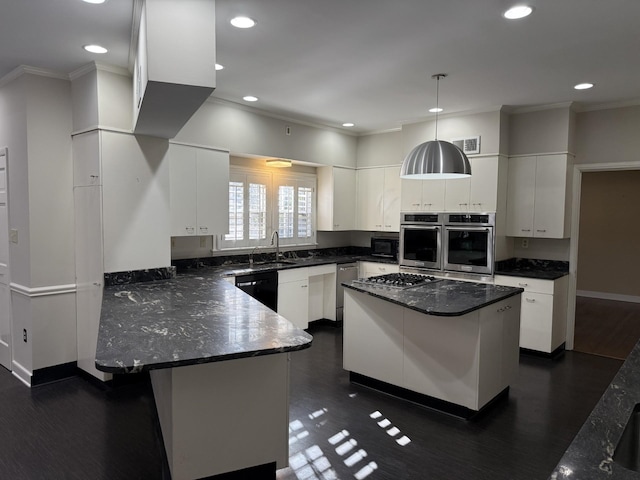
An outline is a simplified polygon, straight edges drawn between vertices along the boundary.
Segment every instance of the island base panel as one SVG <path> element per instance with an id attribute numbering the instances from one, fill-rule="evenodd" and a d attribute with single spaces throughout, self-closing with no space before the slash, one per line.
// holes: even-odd
<path id="1" fill-rule="evenodd" d="M 269 355 L 167 369 L 150 370 L 150 375 L 167 458 L 173 480 L 194 480 L 238 471 L 275 462 L 277 469 L 288 465 L 288 422 L 289 359 L 288 354 Z"/>
<path id="2" fill-rule="evenodd" d="M 477 411 L 460 405 L 394 385 L 354 372 L 350 372 L 350 382 L 367 387 L 398 398 L 412 402 L 430 409 L 434 410 L 467 420 L 473 420 L 499 402 L 508 399 L 509 386 L 505 388 Z"/>

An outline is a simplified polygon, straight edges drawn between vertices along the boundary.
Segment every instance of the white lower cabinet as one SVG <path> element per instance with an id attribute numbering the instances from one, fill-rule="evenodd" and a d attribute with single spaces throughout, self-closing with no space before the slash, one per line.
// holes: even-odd
<path id="1" fill-rule="evenodd" d="M 308 268 L 294 268 L 296 269 L 282 270 L 278 272 L 278 291 L 277 312 L 299 328 L 304 329 L 308 328 L 309 316 L 309 291 Z"/>
<path id="2" fill-rule="evenodd" d="M 566 327 L 568 292 L 568 275 L 555 280 L 546 280 L 500 275 L 496 275 L 494 279 L 496 285 L 502 285 L 523 288 L 521 308 L 520 347 L 546 353 L 551 353 L 563 344 L 566 340 Z"/>
<path id="3" fill-rule="evenodd" d="M 278 313 L 286 318 L 300 328 L 304 329 L 308 328 L 308 322 L 321 319 L 336 320 L 336 263 L 318 266 L 295 268 L 278 271 L 278 296 L 277 309 Z"/>
<path id="4" fill-rule="evenodd" d="M 379 263 L 375 262 L 359 261 L 358 276 L 360 278 L 367 278 L 380 275 L 391 273 L 399 273 L 399 265 L 395 264 Z"/>

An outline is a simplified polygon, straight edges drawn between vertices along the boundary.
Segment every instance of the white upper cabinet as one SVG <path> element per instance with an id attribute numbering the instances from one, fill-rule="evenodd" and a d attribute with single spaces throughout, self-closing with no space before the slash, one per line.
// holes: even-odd
<path id="1" fill-rule="evenodd" d="M 567 238 L 569 234 L 570 177 L 569 172 L 570 164 L 568 156 L 564 154 L 518 157 L 509 159 L 506 232 L 507 236 L 550 238 Z"/>
<path id="2" fill-rule="evenodd" d="M 364 169 L 357 171 L 357 199 L 356 206 L 358 230 L 375 231 L 399 231 L 400 209 L 400 191 L 401 187 L 400 172 L 400 166 Z"/>
<path id="3" fill-rule="evenodd" d="M 318 186 L 318 230 L 325 231 L 356 230 L 356 170 L 329 166 L 317 168 Z"/>
<path id="4" fill-rule="evenodd" d="M 445 180 L 415 180 L 401 179 L 401 211 L 439 212 L 444 211 L 445 197 Z"/>
<path id="5" fill-rule="evenodd" d="M 229 157 L 227 152 L 174 144 L 170 144 L 169 148 L 170 164 L 170 192 L 171 236 L 196 236 L 227 233 L 228 225 Z"/>
<path id="6" fill-rule="evenodd" d="M 498 208 L 498 198 L 500 171 L 506 171 L 506 157 L 490 156 L 492 157 L 475 157 L 470 159 L 472 174 L 470 178 L 447 180 L 402 180 L 401 205 L 401 211 L 444 212 L 495 212 Z"/>

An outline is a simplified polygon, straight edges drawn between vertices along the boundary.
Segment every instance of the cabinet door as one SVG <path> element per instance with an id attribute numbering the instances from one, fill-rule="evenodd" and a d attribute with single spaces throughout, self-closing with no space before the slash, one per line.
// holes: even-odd
<path id="1" fill-rule="evenodd" d="M 169 144 L 170 172 L 170 202 L 171 236 L 183 236 L 196 235 L 197 213 L 197 192 L 195 182 L 197 175 L 197 164 L 195 150 L 187 146 L 181 145 Z"/>
<path id="2" fill-rule="evenodd" d="M 470 187 L 470 178 L 460 178 L 458 179 L 445 180 L 445 211 L 450 212 L 465 212 L 469 211 L 469 207 L 470 199 L 469 201 Z"/>
<path id="3" fill-rule="evenodd" d="M 383 230 L 398 232 L 400 221 L 400 204 L 401 190 L 400 167 L 388 167 L 384 169 L 384 183 L 383 206 Z"/>
<path id="4" fill-rule="evenodd" d="M 420 210 L 428 212 L 441 212 L 445 210 L 445 194 L 446 180 L 424 180 L 422 183 L 422 204 Z"/>
<path id="5" fill-rule="evenodd" d="M 197 198 L 196 207 L 196 213 L 197 235 L 208 235 L 224 233 L 228 233 L 229 189 L 229 153 L 199 148 L 195 150 L 196 158 L 196 175 L 192 183 L 192 190 L 194 180 Z"/>
<path id="6" fill-rule="evenodd" d="M 565 238 L 565 204 L 567 169 L 567 160 L 565 155 L 549 155 L 537 157 L 535 181 L 535 190 L 533 232 L 535 237 L 548 238 Z"/>
<path id="7" fill-rule="evenodd" d="M 333 229 L 342 231 L 345 230 L 354 230 L 356 227 L 356 170 L 340 168 L 333 168 Z"/>
<path id="8" fill-rule="evenodd" d="M 536 157 L 519 157 L 509 159 L 508 168 L 507 205 L 506 232 L 506 236 L 527 237 L 533 237 L 533 231 L 534 205 L 535 193 L 536 171 Z"/>
<path id="9" fill-rule="evenodd" d="M 403 369 L 403 307 L 359 292 L 345 289 L 344 296 L 344 348 L 343 365 L 344 369 L 384 381 L 396 385 L 402 385 Z"/>
<path id="10" fill-rule="evenodd" d="M 278 284 L 278 313 L 284 317 L 299 328 L 304 329 L 308 328 L 309 312 L 309 284 L 308 279 L 299 280 Z"/>
<path id="11" fill-rule="evenodd" d="M 383 229 L 383 203 L 384 173 L 383 169 L 372 169 L 357 170 L 357 204 L 356 209 L 358 230 L 378 231 Z"/>
<path id="12" fill-rule="evenodd" d="M 499 161 L 498 157 L 481 157 L 471 159 L 472 175 L 470 180 L 469 207 L 470 211 L 479 212 L 495 212 L 497 208 L 498 174 Z"/>
<path id="13" fill-rule="evenodd" d="M 551 344 L 553 317 L 553 295 L 524 292 L 522 296 L 520 338 L 520 347 L 549 353 L 552 351 Z"/>
<path id="14" fill-rule="evenodd" d="M 419 180 L 415 180 L 401 179 L 401 211 L 405 212 L 416 211 L 420 211 L 422 208 L 422 199 L 423 181 Z"/>

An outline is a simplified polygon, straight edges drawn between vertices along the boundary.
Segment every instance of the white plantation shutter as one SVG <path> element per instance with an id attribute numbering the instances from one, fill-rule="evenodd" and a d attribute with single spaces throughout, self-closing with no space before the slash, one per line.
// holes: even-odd
<path id="1" fill-rule="evenodd" d="M 229 233 L 219 237 L 219 250 L 238 248 L 271 247 L 270 242 L 271 235 L 274 229 L 278 230 L 281 245 L 314 245 L 316 240 L 315 226 L 316 192 L 316 175 L 276 172 L 238 167 L 232 167 L 230 172 L 229 191 Z"/>

